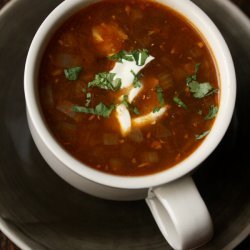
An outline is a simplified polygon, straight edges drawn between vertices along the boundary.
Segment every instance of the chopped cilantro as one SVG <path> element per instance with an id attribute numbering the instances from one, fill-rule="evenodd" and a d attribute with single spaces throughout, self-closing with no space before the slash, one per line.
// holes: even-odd
<path id="1" fill-rule="evenodd" d="M 108 57 L 111 60 L 118 61 L 116 62 L 122 63 L 122 60 L 133 61 L 135 61 L 137 66 L 142 66 L 145 64 L 146 60 L 149 56 L 149 54 L 148 50 L 144 49 L 137 49 L 139 50 L 134 50 L 130 52 L 128 52 L 124 50 L 122 50 L 116 54 L 113 55 Z"/>
<path id="2" fill-rule="evenodd" d="M 153 113 L 155 113 L 159 112 L 161 108 L 160 107 L 156 107 L 153 109 Z"/>
<path id="3" fill-rule="evenodd" d="M 200 66 L 200 63 L 198 63 L 195 65 L 195 75 L 197 75 Z M 195 80 L 197 79 L 195 78 Z M 197 77 L 195 76 L 195 77 Z"/>
<path id="4" fill-rule="evenodd" d="M 197 75 L 200 65 L 201 64 L 196 64 L 195 67 L 195 71 L 193 75 L 187 77 L 186 80 L 187 86 L 188 86 L 190 91 L 196 99 L 197 98 L 202 98 L 204 97 L 218 92 L 218 90 L 213 88 L 213 87 L 209 82 L 199 83 L 197 80 Z"/>
<path id="5" fill-rule="evenodd" d="M 195 65 L 195 71 L 193 75 L 187 77 L 186 80 L 187 85 L 189 85 L 190 82 L 198 80 L 197 79 L 197 75 L 200 65 L 199 63 Z"/>
<path id="6" fill-rule="evenodd" d="M 82 70 L 82 67 L 76 67 L 72 68 L 64 69 L 64 73 L 66 78 L 71 81 L 73 81 L 77 80 L 79 75 Z"/>
<path id="7" fill-rule="evenodd" d="M 91 93 L 87 93 L 86 95 L 86 99 L 85 106 L 88 107 L 89 106 L 91 101 L 92 95 Z"/>
<path id="8" fill-rule="evenodd" d="M 196 82 L 198 81 L 193 81 L 188 84 L 188 88 L 189 87 L 191 93 L 193 93 L 193 96 L 196 98 L 202 98 L 211 94 L 215 93 L 217 90 L 214 89 L 209 82 L 201 83 Z"/>
<path id="9" fill-rule="evenodd" d="M 139 115 L 137 114 L 141 114 L 140 113 L 137 107 L 133 106 L 130 102 L 129 104 L 128 97 L 128 95 L 123 95 L 122 105 L 123 103 L 127 109 L 132 111 L 136 114 Z"/>
<path id="10" fill-rule="evenodd" d="M 131 72 L 132 73 L 134 77 L 133 84 L 134 87 L 137 88 L 141 87 L 141 84 L 139 79 L 143 76 L 142 75 L 141 73 L 135 74 L 135 73 L 132 69 Z"/>
<path id="11" fill-rule="evenodd" d="M 199 135 L 195 135 L 196 140 L 200 140 L 207 136 L 209 134 L 210 130 L 208 130 Z"/>
<path id="12" fill-rule="evenodd" d="M 73 106 L 72 109 L 75 112 L 81 113 L 92 114 L 104 117 L 104 118 L 108 118 L 112 112 L 115 108 L 115 105 L 106 106 L 106 105 L 101 102 L 94 108 L 89 108 L 81 106 Z"/>
<path id="13" fill-rule="evenodd" d="M 161 105 L 162 106 L 165 104 L 164 97 L 163 89 L 159 86 L 158 85 L 156 89 L 157 97 L 157 98 L 159 102 Z"/>
<path id="14" fill-rule="evenodd" d="M 211 105 L 209 109 L 209 111 L 207 115 L 207 116 L 203 119 L 208 120 L 215 118 L 219 109 L 217 106 Z"/>
<path id="15" fill-rule="evenodd" d="M 135 50 L 130 53 L 133 55 L 133 56 L 136 63 L 136 65 L 141 66 L 143 66 L 145 64 L 146 60 L 149 56 L 149 54 L 148 50 L 144 49 L 139 50 L 141 49 L 137 50 Z"/>
<path id="16" fill-rule="evenodd" d="M 130 103 L 128 101 L 128 95 L 123 95 L 122 105 L 123 103 L 126 107 L 128 110 L 130 107 Z"/>
<path id="17" fill-rule="evenodd" d="M 95 75 L 95 79 L 92 81 L 88 83 L 88 87 L 96 87 L 107 90 L 111 90 L 116 91 L 120 89 L 122 84 L 121 79 L 119 78 L 114 79 L 116 74 L 115 73 L 103 72 Z"/>
<path id="18" fill-rule="evenodd" d="M 85 113 L 89 114 L 93 113 L 94 108 L 93 110 L 93 108 L 89 108 L 81 106 L 78 106 L 76 105 L 72 107 L 72 111 L 74 112 L 81 113 Z"/>
<path id="19" fill-rule="evenodd" d="M 133 111 L 137 116 L 138 114 L 139 116 L 140 112 L 136 106 L 135 108 L 134 106 Z"/>
<path id="20" fill-rule="evenodd" d="M 176 96 L 173 98 L 173 100 L 178 106 L 183 108 L 187 110 L 187 106 L 181 99 Z"/>
<path id="21" fill-rule="evenodd" d="M 112 112 L 115 108 L 115 105 L 110 105 L 109 107 L 102 103 L 99 103 L 95 108 L 95 114 L 98 115 L 105 117 L 103 118 L 108 118 Z"/>
<path id="22" fill-rule="evenodd" d="M 124 50 L 122 50 L 116 54 L 113 55 L 108 57 L 108 59 L 116 61 L 122 63 L 122 59 L 125 60 L 130 61 L 134 61 L 134 59 L 131 53 L 128 52 Z"/>
<path id="23" fill-rule="evenodd" d="M 87 89 L 86 88 L 82 88 L 82 92 L 85 93 L 87 92 Z"/>

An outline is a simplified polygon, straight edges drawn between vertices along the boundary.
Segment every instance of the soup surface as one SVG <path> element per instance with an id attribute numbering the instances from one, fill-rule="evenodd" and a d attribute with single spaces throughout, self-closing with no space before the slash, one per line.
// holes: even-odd
<path id="1" fill-rule="evenodd" d="M 41 104 L 48 127 L 58 142 L 73 156 L 90 167 L 113 174 L 134 176 L 152 174 L 169 168 L 183 160 L 197 148 L 210 130 L 218 110 L 219 88 L 218 77 L 215 63 L 212 55 L 206 43 L 196 30 L 180 15 L 162 5 L 150 1 L 128 0 L 105 0 L 84 8 L 67 20 L 56 32 L 52 37 L 44 54 L 40 69 L 39 80 L 39 90 Z"/>

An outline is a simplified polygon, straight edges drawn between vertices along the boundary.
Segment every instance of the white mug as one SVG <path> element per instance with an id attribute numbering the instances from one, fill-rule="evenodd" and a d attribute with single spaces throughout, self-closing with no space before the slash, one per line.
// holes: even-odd
<path id="1" fill-rule="evenodd" d="M 159 2 L 175 10 L 185 17 L 196 27 L 207 42 L 216 59 L 220 80 L 220 101 L 219 110 L 213 126 L 210 132 L 199 147 L 187 158 L 173 167 L 164 171 L 150 175 L 137 177 L 117 176 L 97 171 L 85 165 L 74 158 L 63 149 L 53 137 L 46 126 L 39 103 L 37 81 L 40 62 L 49 40 L 56 29 L 73 14 L 78 10 L 98 0 L 66 0 L 55 9 L 46 19 L 40 27 L 35 36 L 30 47 L 25 67 L 24 85 L 29 127 L 34 140 L 43 157 L 54 171 L 65 180 L 78 189 L 94 196 L 106 199 L 127 201 L 145 199 L 163 235 L 171 246 L 175 249 L 191 249 L 201 246 L 211 239 L 213 232 L 213 227 L 209 213 L 190 175 L 212 152 L 222 139 L 229 125 L 234 109 L 236 94 L 236 83 L 234 65 L 229 50 L 222 36 L 214 24 L 202 10 L 189 0 L 156 0 Z"/>

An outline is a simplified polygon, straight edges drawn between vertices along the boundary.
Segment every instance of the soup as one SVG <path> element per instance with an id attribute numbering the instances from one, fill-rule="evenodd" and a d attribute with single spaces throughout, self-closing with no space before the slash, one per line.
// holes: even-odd
<path id="1" fill-rule="evenodd" d="M 66 21 L 54 34 L 48 44 L 41 63 L 39 77 L 39 92 L 41 105 L 48 128 L 61 146 L 74 157 L 88 166 L 101 171 L 116 175 L 133 176 L 147 175 L 168 169 L 185 159 L 201 144 L 204 138 L 208 135 L 218 111 L 219 93 L 219 81 L 215 62 L 212 54 L 208 46 L 197 30 L 182 16 L 170 9 L 156 2 L 133 0 L 106 0 L 91 5 L 81 10 Z"/>

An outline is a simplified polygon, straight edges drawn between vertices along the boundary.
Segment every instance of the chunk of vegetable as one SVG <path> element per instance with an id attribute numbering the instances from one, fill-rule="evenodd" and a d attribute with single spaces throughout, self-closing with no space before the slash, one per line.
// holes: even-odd
<path id="1" fill-rule="evenodd" d="M 132 141 L 137 143 L 141 143 L 144 139 L 143 135 L 140 129 L 138 128 L 133 128 L 133 130 L 129 133 L 128 138 Z"/>
<path id="2" fill-rule="evenodd" d="M 92 28 L 92 33 L 93 39 L 96 45 L 96 47 L 100 53 L 101 54 L 105 56 L 113 54 L 117 52 L 121 49 L 123 42 L 128 39 L 128 37 L 126 33 L 119 27 L 117 23 L 102 23 L 98 25 L 97 25 Z"/>
<path id="3" fill-rule="evenodd" d="M 112 133 L 104 133 L 103 136 L 103 144 L 109 146 L 114 145 L 118 145 L 119 143 L 119 138 L 118 134 Z"/>
<path id="4" fill-rule="evenodd" d="M 141 157 L 143 162 L 150 163 L 155 163 L 159 162 L 159 157 L 158 152 L 154 151 L 150 151 L 142 153 L 142 156 Z"/>
<path id="5" fill-rule="evenodd" d="M 73 111 L 72 109 L 73 103 L 69 101 L 63 101 L 57 105 L 56 108 L 59 111 L 66 115 L 67 117 L 72 119 L 76 121 L 76 122 L 80 122 L 82 119 L 82 118 L 81 114 L 79 114 Z"/>

